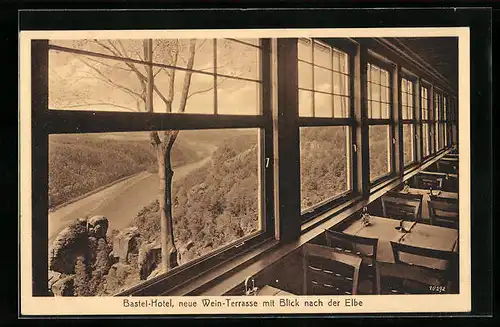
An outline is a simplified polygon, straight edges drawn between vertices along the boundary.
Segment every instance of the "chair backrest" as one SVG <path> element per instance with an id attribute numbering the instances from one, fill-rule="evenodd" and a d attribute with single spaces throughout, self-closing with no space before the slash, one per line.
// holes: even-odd
<path id="1" fill-rule="evenodd" d="M 420 194 L 402 193 L 400 192 L 390 191 L 386 193 L 387 196 L 394 197 L 398 197 L 412 201 L 415 201 L 419 203 L 419 209 L 417 213 L 417 221 L 421 221 L 422 206 L 423 200 L 423 196 L 424 195 Z"/>
<path id="2" fill-rule="evenodd" d="M 421 218 L 421 212 L 422 198 L 411 196 L 406 196 L 402 194 L 390 192 L 391 193 L 387 193 L 381 197 L 383 216 L 389 218 L 398 219 L 402 219 L 415 221 L 419 221 Z"/>
<path id="3" fill-rule="evenodd" d="M 430 270 L 437 270 L 424 266 L 415 265 L 410 262 L 404 262 L 400 260 L 401 253 L 406 253 L 423 257 L 438 259 L 444 260 L 448 262 L 448 269 L 456 272 L 458 261 L 458 252 L 452 251 L 445 251 L 433 249 L 418 247 L 396 242 L 390 241 L 393 252 L 394 258 L 396 264 L 406 264 L 419 267 Z"/>
<path id="4" fill-rule="evenodd" d="M 450 174 L 457 174 L 458 172 L 458 162 L 443 160 L 439 160 L 436 164 L 436 165 L 438 172 L 440 172 Z"/>
<path id="5" fill-rule="evenodd" d="M 358 256 L 351 254 L 338 252 L 330 247 L 307 243 L 302 246 L 303 278 L 303 295 L 357 295 L 359 272 L 362 259 Z"/>
<path id="6" fill-rule="evenodd" d="M 450 199 L 435 197 L 433 196 L 428 203 L 430 219 L 432 225 L 458 229 L 459 220 L 458 207 L 458 199 Z"/>
<path id="7" fill-rule="evenodd" d="M 327 246 L 332 247 L 335 251 L 340 252 L 358 255 L 358 256 L 370 258 L 376 261 L 377 248 L 378 244 L 378 239 L 374 238 L 370 238 L 346 234 L 340 232 L 326 229 L 325 232 L 325 237 Z"/>
<path id="8" fill-rule="evenodd" d="M 427 189 L 427 190 L 431 188 L 434 190 L 441 190 L 442 188 L 444 177 L 437 174 L 418 174 L 415 176 L 417 187 L 418 188 L 423 189 Z"/>

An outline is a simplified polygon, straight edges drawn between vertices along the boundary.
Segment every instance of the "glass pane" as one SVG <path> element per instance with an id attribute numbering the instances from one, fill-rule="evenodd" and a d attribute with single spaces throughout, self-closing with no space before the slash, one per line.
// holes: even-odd
<path id="1" fill-rule="evenodd" d="M 189 113 L 214 114 L 214 81 L 213 76 L 202 74 L 192 73 L 185 108 L 181 108 L 182 98 L 186 72 L 184 71 L 175 71 L 174 79 L 173 98 L 171 107 L 168 106 L 168 101 L 167 96 L 170 91 L 171 75 L 171 71 L 161 70 L 155 78 L 155 84 L 157 87 L 157 92 L 154 93 L 154 112 L 158 112 L 165 113 L 169 112 L 176 113 Z"/>
<path id="2" fill-rule="evenodd" d="M 388 91 L 389 89 L 385 87 L 382 87 L 381 90 L 381 102 L 386 103 L 390 102 L 389 101 L 389 95 Z M 403 103 L 403 105 L 406 105 L 406 100 L 404 100 Z M 407 97 L 402 97 L 405 98 Z"/>
<path id="3" fill-rule="evenodd" d="M 314 52 L 314 64 L 320 66 L 330 69 L 332 69 L 332 62 L 330 48 L 324 45 L 317 43 L 315 43 Z"/>
<path id="4" fill-rule="evenodd" d="M 349 77 L 348 75 L 344 75 L 342 76 L 341 77 L 341 90 L 343 95 L 350 95 L 349 88 L 350 90 Z"/>
<path id="5" fill-rule="evenodd" d="M 382 69 L 380 69 L 380 84 L 385 86 L 389 86 L 390 85 L 389 80 L 389 75 L 387 71 Z"/>
<path id="6" fill-rule="evenodd" d="M 332 93 L 332 71 L 318 67 L 314 66 L 314 87 L 316 91 L 321 91 L 325 92 Z"/>
<path id="7" fill-rule="evenodd" d="M 440 133 L 438 123 L 435 123 L 434 132 L 435 148 L 434 147 L 435 152 L 439 151 L 440 149 L 439 141 L 439 137 Z"/>
<path id="8" fill-rule="evenodd" d="M 161 240 L 160 206 L 157 199 L 165 194 L 159 192 L 158 163 L 156 153 L 151 144 L 149 132 L 127 132 L 123 133 L 63 134 L 49 136 L 48 188 L 49 202 L 48 222 L 49 238 L 49 276 L 63 275 L 75 275 L 75 286 L 69 295 L 84 296 L 109 296 L 161 274 Z M 247 236 L 262 230 L 259 213 L 260 167 L 258 149 L 259 129 L 226 129 L 214 130 L 180 131 L 171 151 L 171 161 L 174 173 L 171 193 L 173 221 L 173 239 L 178 252 L 178 263 L 182 265 Z M 140 260 L 147 248 L 151 259 L 146 265 Z M 68 251 L 85 254 L 83 262 L 70 255 Z M 79 217 L 88 221 L 82 224 L 84 232 L 79 232 Z M 165 141 L 163 131 L 157 136 Z M 73 243 L 65 243 L 71 236 Z"/>
<path id="9" fill-rule="evenodd" d="M 407 93 L 402 90 L 401 95 L 402 102 L 402 106 L 404 107 L 408 105 L 408 97 Z M 403 117 L 405 117 L 405 114 L 403 114 Z"/>
<path id="10" fill-rule="evenodd" d="M 123 61 L 107 59 L 76 54 L 54 50 L 49 50 L 49 74 L 48 79 L 49 87 L 49 96 L 48 103 L 50 109 L 109 111 L 145 112 L 145 103 L 142 94 L 143 90 L 142 79 Z M 140 74 L 146 71 L 144 65 L 133 64 Z"/>
<path id="11" fill-rule="evenodd" d="M 430 154 L 429 147 L 429 127 L 427 123 L 424 123 L 423 126 L 422 136 L 423 138 L 423 156 L 426 157 Z"/>
<path id="12" fill-rule="evenodd" d="M 332 95 L 329 94 L 317 93 L 318 92 L 314 93 L 314 116 L 317 117 L 332 117 Z"/>
<path id="13" fill-rule="evenodd" d="M 369 126 L 369 154 L 370 166 L 370 181 L 373 181 L 380 177 L 384 176 L 391 171 L 390 166 L 391 161 L 390 158 L 390 147 L 389 130 L 389 126 L 383 125 L 378 125 L 374 126 Z"/>
<path id="14" fill-rule="evenodd" d="M 313 85 L 312 76 L 312 72 L 313 66 L 310 64 L 298 61 L 298 87 L 312 90 Z"/>
<path id="15" fill-rule="evenodd" d="M 187 68 L 189 60 L 192 59 L 193 63 L 192 69 L 213 73 L 214 71 L 214 43 L 213 39 L 197 39 L 192 41 L 188 39 L 153 39 L 153 62 L 156 63 L 174 66 L 178 67 Z"/>
<path id="16" fill-rule="evenodd" d="M 227 75 L 233 77 L 247 78 L 255 80 L 260 80 L 260 70 L 259 57 L 260 49 L 237 42 L 226 39 L 217 39 L 217 73 Z"/>
<path id="17" fill-rule="evenodd" d="M 381 118 L 389 119 L 390 117 L 390 104 L 387 103 L 382 105 L 382 109 L 383 117 Z"/>
<path id="18" fill-rule="evenodd" d="M 371 77 L 371 81 L 376 84 L 380 85 L 381 84 L 380 75 L 380 69 L 377 67 L 373 65 L 372 64 Z"/>
<path id="19" fill-rule="evenodd" d="M 373 84 L 372 82 L 371 89 L 371 93 L 372 105 L 371 103 L 372 109 L 372 116 L 368 118 L 381 118 L 380 105 L 380 86 L 377 84 Z"/>
<path id="20" fill-rule="evenodd" d="M 347 74 L 349 73 L 349 68 L 348 55 L 345 53 L 339 52 L 340 59 L 339 57 L 340 65 L 340 72 Z M 335 71 L 337 69 L 335 65 L 334 67 Z"/>
<path id="21" fill-rule="evenodd" d="M 300 152 L 301 186 L 301 210 L 303 211 L 324 201 L 335 197 L 349 189 L 349 180 L 350 176 L 348 158 L 348 134 L 349 128 L 342 126 L 328 126 L 326 127 L 300 127 Z"/>
<path id="22" fill-rule="evenodd" d="M 334 98 L 334 117 L 337 118 L 348 118 L 349 116 L 349 98 L 347 97 L 339 96 L 335 95 Z"/>
<path id="23" fill-rule="evenodd" d="M 311 117 L 313 113 L 312 107 L 313 105 L 313 101 L 312 92 L 308 91 L 299 90 L 299 95 L 298 93 L 299 99 L 299 116 L 304 117 Z"/>
<path id="24" fill-rule="evenodd" d="M 334 77 L 334 94 L 343 95 L 349 95 L 349 76 L 336 72 L 333 73 Z"/>
<path id="25" fill-rule="evenodd" d="M 298 46 L 298 59 L 312 63 L 312 51 L 311 40 L 307 39 L 299 39 Z"/>
<path id="26" fill-rule="evenodd" d="M 413 157 L 414 151 L 414 136 L 413 125 L 409 124 L 404 124 L 403 127 L 403 142 L 404 160 L 404 164 L 405 166 L 410 163 L 414 161 L 414 155 Z"/>
<path id="27" fill-rule="evenodd" d="M 255 82 L 233 79 L 232 78 L 218 77 L 217 80 L 218 85 L 217 90 L 217 99 L 218 113 L 221 114 L 249 115 L 256 115 L 261 114 L 260 107 L 260 83 Z"/>

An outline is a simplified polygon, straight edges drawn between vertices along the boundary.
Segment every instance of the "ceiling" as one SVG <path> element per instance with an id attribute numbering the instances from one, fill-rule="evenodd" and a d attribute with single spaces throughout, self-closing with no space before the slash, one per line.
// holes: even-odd
<path id="1" fill-rule="evenodd" d="M 415 54 L 420 57 L 432 67 L 441 75 L 456 89 L 458 89 L 458 38 L 454 37 L 431 37 L 423 38 L 397 38 L 397 41 L 405 45 Z"/>

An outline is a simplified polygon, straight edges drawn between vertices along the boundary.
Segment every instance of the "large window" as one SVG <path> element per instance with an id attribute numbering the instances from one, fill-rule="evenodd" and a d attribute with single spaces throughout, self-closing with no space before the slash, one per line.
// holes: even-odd
<path id="1" fill-rule="evenodd" d="M 391 95 L 391 76 L 388 70 L 372 63 L 368 63 L 367 68 L 367 88 L 368 100 L 367 104 L 369 127 L 369 148 L 370 182 L 375 182 L 389 175 L 393 171 L 392 157 L 392 142 L 393 138 L 392 133 L 392 125 L 391 110 L 392 106 Z"/>
<path id="2" fill-rule="evenodd" d="M 304 39 L 300 39 L 298 45 L 298 73 L 299 77 L 298 81 L 299 93 L 299 116 L 306 117 L 348 118 L 350 114 L 350 88 L 349 57 L 347 53 L 316 40 Z"/>
<path id="3" fill-rule="evenodd" d="M 299 105 L 300 149 L 301 210 L 305 220 L 310 214 L 340 199 L 352 190 L 352 181 L 354 169 L 352 167 L 351 152 L 353 120 L 351 113 L 351 78 L 350 55 L 345 51 L 321 41 L 313 39 L 298 39 L 298 83 Z"/>
<path id="4" fill-rule="evenodd" d="M 219 253 L 234 253 L 236 248 L 232 245 L 244 242 L 247 247 L 272 234 L 272 225 L 266 223 L 270 188 L 266 187 L 264 163 L 267 142 L 272 136 L 269 122 L 260 118 L 263 110 L 261 67 L 262 40 L 212 39 L 196 40 L 156 39 L 152 40 L 74 40 L 50 41 L 48 67 L 48 107 L 44 116 L 49 127 L 47 152 L 41 154 L 48 162 L 49 276 L 74 274 L 74 295 L 111 295 L 131 288 L 144 281 L 169 272 L 178 266 L 195 265 L 203 258 L 211 258 L 215 265 Z M 82 218 L 88 220 L 89 232 L 80 235 L 79 230 Z M 74 263 L 68 259 L 68 250 L 80 253 Z M 232 127 L 228 114 L 242 116 Z M 153 120 L 143 113 L 155 113 Z"/>
<path id="5" fill-rule="evenodd" d="M 422 130 L 422 158 L 426 158 L 430 155 L 431 151 L 431 143 L 429 123 L 430 119 L 429 106 L 429 88 L 422 85 L 420 95 L 421 114 Z"/>
<path id="6" fill-rule="evenodd" d="M 402 116 L 403 130 L 403 151 L 404 165 L 406 166 L 414 162 L 415 162 L 415 126 L 416 122 L 414 108 L 415 108 L 414 91 L 414 83 L 411 79 L 402 78 L 401 81 Z"/>

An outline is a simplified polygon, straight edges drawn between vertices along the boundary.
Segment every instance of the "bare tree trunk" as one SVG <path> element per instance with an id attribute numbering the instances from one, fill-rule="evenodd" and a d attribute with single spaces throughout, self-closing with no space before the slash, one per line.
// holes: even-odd
<path id="1" fill-rule="evenodd" d="M 171 147 L 164 144 L 157 147 L 158 174 L 159 178 L 159 205 L 161 229 L 161 244 L 162 268 L 165 272 L 177 266 L 178 266 L 177 255 L 177 250 L 174 241 L 173 227 L 172 204 L 171 198 L 172 196 L 172 187 L 173 173 L 171 162 Z"/>

